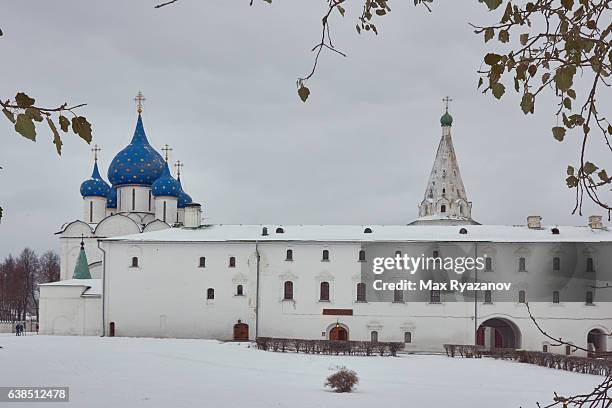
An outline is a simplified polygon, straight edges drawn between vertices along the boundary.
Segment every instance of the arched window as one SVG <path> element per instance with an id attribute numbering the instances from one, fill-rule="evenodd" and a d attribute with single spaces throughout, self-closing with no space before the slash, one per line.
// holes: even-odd
<path id="1" fill-rule="evenodd" d="M 518 303 L 526 303 L 526 294 L 525 290 L 520 290 L 518 293 Z"/>
<path id="2" fill-rule="evenodd" d="M 558 257 L 554 257 L 553 260 L 553 270 L 558 271 L 561 269 L 560 264 L 560 258 Z"/>
<path id="3" fill-rule="evenodd" d="M 243 296 L 244 294 L 243 285 L 239 284 L 236 288 L 236 295 L 239 296 Z"/>
<path id="4" fill-rule="evenodd" d="M 393 302 L 398 303 L 404 302 L 403 301 L 403 291 L 401 290 L 395 289 L 394 292 L 394 297 Z"/>
<path id="5" fill-rule="evenodd" d="M 485 260 L 485 271 L 492 271 L 492 258 L 488 257 L 486 257 Z"/>
<path id="6" fill-rule="evenodd" d="M 440 211 L 443 213 L 447 212 L 446 211 L 446 205 L 441 205 L 441 207 Z"/>
<path id="7" fill-rule="evenodd" d="M 284 284 L 284 300 L 293 300 L 293 295 L 294 297 L 293 290 L 293 282 L 291 281 L 285 281 Z"/>
<path id="8" fill-rule="evenodd" d="M 327 282 L 321 282 L 320 285 L 320 301 L 329 301 L 330 297 L 329 289 L 329 283 Z"/>
<path id="9" fill-rule="evenodd" d="M 131 266 L 133 267 L 137 267 L 139 266 L 139 262 L 138 257 L 132 257 L 132 259 Z"/>
<path id="10" fill-rule="evenodd" d="M 432 253 L 432 257 L 435 258 L 439 258 L 439 251 L 435 250 Z"/>
<path id="11" fill-rule="evenodd" d="M 493 303 L 492 302 L 492 291 L 490 290 L 486 290 L 484 294 L 484 303 L 489 304 Z"/>
<path id="12" fill-rule="evenodd" d="M 551 234 L 558 235 L 560 232 L 558 228 L 552 228 L 551 232 L 553 233 Z"/>
<path id="13" fill-rule="evenodd" d="M 411 332 L 405 332 L 404 335 L 404 343 L 411 343 L 412 341 L 412 336 Z"/>
<path id="14" fill-rule="evenodd" d="M 280 227 L 279 226 L 276 230 L 276 233 L 284 233 L 284 229 Z"/>
<path id="15" fill-rule="evenodd" d="M 586 304 L 588 305 L 592 305 L 594 301 L 593 291 L 587 291 L 586 294 Z"/>
<path id="16" fill-rule="evenodd" d="M 594 265 L 593 258 L 590 257 L 586 259 L 586 272 L 594 272 Z"/>
<path id="17" fill-rule="evenodd" d="M 402 255 L 401 251 L 398 250 L 395 252 L 395 256 L 398 257 L 398 256 L 401 257 Z"/>
<path id="18" fill-rule="evenodd" d="M 436 290 L 432 289 L 430 292 L 430 303 L 441 303 L 441 299 L 440 290 Z"/>
<path id="19" fill-rule="evenodd" d="M 364 233 L 372 233 L 372 229 L 368 227 L 364 229 Z"/>
<path id="20" fill-rule="evenodd" d="M 361 249 L 359 252 L 358 260 L 361 262 L 365 262 L 366 258 L 366 255 L 365 250 Z"/>
<path id="21" fill-rule="evenodd" d="M 543 345 L 543 352 L 547 353 L 548 351 L 548 345 Z"/>
<path id="22" fill-rule="evenodd" d="M 552 302 L 556 304 L 560 303 L 560 296 L 559 291 L 553 291 L 553 298 Z"/>
<path id="23" fill-rule="evenodd" d="M 291 249 L 287 249 L 286 254 L 286 261 L 293 261 L 293 251 Z"/>
<path id="24" fill-rule="evenodd" d="M 366 302 L 366 288 L 365 283 L 358 283 L 357 286 L 357 294 L 356 301 L 359 302 Z"/>
<path id="25" fill-rule="evenodd" d="M 208 288 L 207 291 L 207 300 L 213 300 L 215 297 L 215 292 L 214 288 Z"/>
<path id="26" fill-rule="evenodd" d="M 322 255 L 322 261 L 329 261 L 329 250 L 323 250 Z"/>
<path id="27" fill-rule="evenodd" d="M 200 257 L 199 260 L 199 267 L 204 268 L 206 265 L 206 258 L 204 257 Z"/>
<path id="28" fill-rule="evenodd" d="M 235 256 L 234 258 L 233 256 L 229 258 L 229 267 L 235 267 L 236 263 L 236 261 Z"/>
<path id="29" fill-rule="evenodd" d="M 519 272 L 525 272 L 526 270 L 526 260 L 524 257 L 520 257 L 519 259 L 519 263 L 518 268 Z"/>
<path id="30" fill-rule="evenodd" d="M 369 341 L 374 342 L 378 342 L 378 332 L 376 331 L 371 331 L 371 340 Z"/>
<path id="31" fill-rule="evenodd" d="M 466 228 L 462 228 L 459 230 L 459 234 L 463 234 L 463 235 L 468 233 L 468 230 Z"/>

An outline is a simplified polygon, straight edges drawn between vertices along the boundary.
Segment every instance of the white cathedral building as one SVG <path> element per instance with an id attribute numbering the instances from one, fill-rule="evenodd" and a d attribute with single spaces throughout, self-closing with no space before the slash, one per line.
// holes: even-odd
<path id="1" fill-rule="evenodd" d="M 257 337 L 345 340 L 403 341 L 407 351 L 441 351 L 444 344 L 472 344 L 580 354 L 570 349 L 557 347 L 537 330 L 524 307 L 527 300 L 540 325 L 556 337 L 598 351 L 612 350 L 607 340 L 612 330 L 612 296 L 599 288 L 609 284 L 612 265 L 612 235 L 599 216 L 591 216 L 587 226 L 543 225 L 539 216 L 529 216 L 525 225 L 482 225 L 474 221 L 451 138 L 452 118 L 447 110 L 440 120 L 442 133 L 424 197 L 418 206 L 418 218 L 407 225 L 238 225 L 202 224 L 201 207 L 185 193 L 180 177 L 180 165 L 175 179 L 166 160 L 148 143 L 140 108 L 132 141 L 113 158 L 107 173 L 110 185 L 101 177 L 96 156 L 91 178 L 82 183 L 83 214 L 80 219 L 64 224 L 57 233 L 60 243 L 61 281 L 40 285 L 40 328 L 41 334 L 195 338 L 227 340 L 253 340 Z M 470 255 L 486 258 L 486 267 L 477 277 L 490 281 L 509 279 L 514 283 L 508 293 L 485 291 L 476 297 L 463 299 L 461 294 L 431 290 L 419 301 L 404 301 L 404 292 L 394 291 L 391 301 L 372 301 L 364 277 L 373 254 L 392 256 L 399 254 L 454 257 Z M 577 279 L 578 285 L 537 286 L 538 277 L 557 276 L 562 272 Z"/>

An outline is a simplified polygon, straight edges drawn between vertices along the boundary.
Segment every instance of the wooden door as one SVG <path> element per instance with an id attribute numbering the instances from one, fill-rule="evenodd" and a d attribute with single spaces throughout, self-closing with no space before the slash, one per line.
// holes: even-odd
<path id="1" fill-rule="evenodd" d="M 334 327 L 330 332 L 330 340 L 335 341 L 347 341 L 348 339 L 348 333 L 346 329 L 342 327 Z"/>
<path id="2" fill-rule="evenodd" d="M 238 322 L 238 323 L 234 325 L 233 335 L 234 339 L 234 341 L 247 341 L 249 340 L 248 329 L 248 325 L 239 321 Z"/>

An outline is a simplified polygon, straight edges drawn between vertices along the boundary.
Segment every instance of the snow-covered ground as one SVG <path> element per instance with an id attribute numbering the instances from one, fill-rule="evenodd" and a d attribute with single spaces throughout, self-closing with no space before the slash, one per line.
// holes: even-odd
<path id="1" fill-rule="evenodd" d="M 536 401 L 550 401 L 553 391 L 572 392 L 588 392 L 603 378 L 596 376 L 571 373 L 511 362 L 486 359 L 454 359 L 442 356 L 363 357 L 323 356 L 259 351 L 245 344 L 198 340 L 79 337 L 32 336 L 19 337 L 0 334 L 0 386 L 69 386 L 71 403 L 67 404 L 53 403 L 52 407 L 158 407 L 169 408 L 192 407 L 289 407 L 293 408 L 336 407 L 497 407 L 534 407 Z M 338 366 L 345 366 L 359 373 L 360 383 L 355 393 L 337 394 L 323 388 L 324 380 Z M 24 408 L 30 405 L 40 408 L 40 404 L 17 403 L 15 407 Z"/>

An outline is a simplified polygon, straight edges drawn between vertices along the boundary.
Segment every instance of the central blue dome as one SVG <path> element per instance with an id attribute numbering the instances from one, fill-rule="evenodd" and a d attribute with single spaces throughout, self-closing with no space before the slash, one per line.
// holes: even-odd
<path id="1" fill-rule="evenodd" d="M 174 197 L 178 197 L 180 189 L 180 186 L 177 180 L 172 177 L 169 170 L 167 163 L 165 164 L 162 174 L 152 185 L 151 191 L 155 197 L 164 196 Z"/>
<path id="2" fill-rule="evenodd" d="M 108 177 L 113 186 L 128 185 L 139 185 L 150 186 L 154 181 L 160 177 L 163 171 L 165 163 L 162 157 L 149 143 L 146 136 L 143 125 L 141 115 L 139 114 L 135 131 L 131 142 L 113 158 L 108 170 Z"/>
<path id="3" fill-rule="evenodd" d="M 80 187 L 80 192 L 83 197 L 89 197 L 94 196 L 105 197 L 109 194 L 110 187 L 102 178 L 98 170 L 97 162 L 95 162 L 91 178 L 83 182 Z"/>

